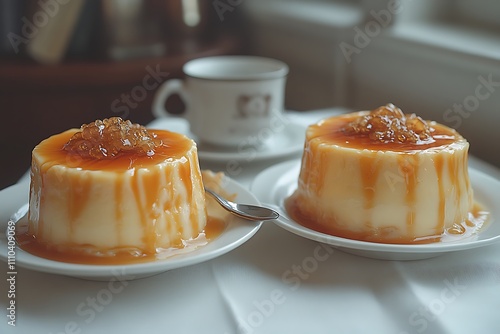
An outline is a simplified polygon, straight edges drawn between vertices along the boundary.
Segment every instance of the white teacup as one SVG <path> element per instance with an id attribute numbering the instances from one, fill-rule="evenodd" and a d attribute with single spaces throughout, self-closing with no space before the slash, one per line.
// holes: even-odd
<path id="1" fill-rule="evenodd" d="M 217 56 L 196 59 L 188 62 L 183 66 L 183 71 L 186 76 L 185 80 L 171 79 L 157 89 L 153 102 L 153 114 L 157 117 L 174 117 L 165 110 L 165 101 L 170 95 L 178 93 L 186 104 L 186 112 L 181 116 L 188 120 L 191 132 L 202 142 L 226 147 L 258 146 L 271 137 L 266 129 L 270 129 L 275 121 L 282 118 L 284 103 L 284 94 L 286 78 L 288 67 L 285 63 L 274 59 L 252 56 Z M 265 131 L 266 136 L 259 136 L 259 132 Z"/>

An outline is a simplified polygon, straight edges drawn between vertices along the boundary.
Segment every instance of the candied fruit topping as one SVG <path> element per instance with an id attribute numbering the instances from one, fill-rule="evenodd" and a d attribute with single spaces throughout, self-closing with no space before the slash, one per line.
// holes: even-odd
<path id="1" fill-rule="evenodd" d="M 79 131 L 73 135 L 65 145 L 64 150 L 77 154 L 84 158 L 103 159 L 107 159 L 115 157 L 121 154 L 128 153 L 151 156 L 155 154 L 155 148 L 161 146 L 162 142 L 154 133 L 149 131 L 144 127 L 138 124 L 133 124 L 128 120 L 124 120 L 119 117 L 112 117 L 112 118 L 101 120 L 97 120 L 91 123 L 82 125 Z"/>
<path id="2" fill-rule="evenodd" d="M 351 135 L 357 135 L 368 136 L 371 141 L 386 143 L 410 143 L 414 144 L 429 143 L 434 140 L 431 134 L 434 130 L 427 122 L 420 117 L 414 114 L 404 114 L 401 109 L 390 103 L 373 110 L 369 114 L 361 116 L 343 128 L 344 133 Z"/>

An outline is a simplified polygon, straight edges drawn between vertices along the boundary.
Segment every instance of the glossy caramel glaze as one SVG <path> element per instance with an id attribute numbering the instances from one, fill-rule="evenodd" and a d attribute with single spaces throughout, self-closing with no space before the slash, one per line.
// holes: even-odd
<path id="1" fill-rule="evenodd" d="M 329 118 L 309 127 L 308 132 L 308 139 L 319 138 L 324 144 L 336 144 L 346 148 L 376 150 L 402 152 L 409 152 L 417 150 L 421 150 L 443 146 L 452 143 L 461 137 L 455 130 L 433 122 L 428 122 L 434 130 L 431 132 L 432 140 L 416 143 L 406 142 L 402 143 L 396 142 L 390 142 L 388 143 L 371 140 L 368 136 L 352 134 L 347 134 L 344 130 L 348 125 L 362 115 L 366 115 L 368 112 L 358 112 L 336 117 Z"/>
<path id="2" fill-rule="evenodd" d="M 102 159 L 84 158 L 77 154 L 64 150 L 65 145 L 76 132 L 80 131 L 77 129 L 71 129 L 59 134 L 55 135 L 43 141 L 34 149 L 34 153 L 38 153 L 47 161 L 41 166 L 42 172 L 54 165 L 63 165 L 69 168 L 81 168 L 82 170 L 101 171 L 117 171 L 121 172 L 133 169 L 146 168 L 153 164 L 157 164 L 168 159 L 174 160 L 181 158 L 191 148 L 191 140 L 180 134 L 172 132 L 160 130 L 153 130 L 163 142 L 161 146 L 155 148 L 155 154 L 151 156 L 145 155 L 139 155 L 134 152 L 130 154 L 125 153 L 111 159 Z"/>

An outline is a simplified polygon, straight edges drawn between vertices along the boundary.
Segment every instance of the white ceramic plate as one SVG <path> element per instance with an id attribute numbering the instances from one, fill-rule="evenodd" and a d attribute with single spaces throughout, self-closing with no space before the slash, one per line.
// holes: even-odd
<path id="1" fill-rule="evenodd" d="M 274 137 L 272 138 L 261 147 L 257 148 L 253 148 L 249 147 L 240 149 L 223 148 L 199 142 L 194 134 L 190 132 L 188 123 L 185 119 L 178 117 L 170 117 L 165 119 L 158 119 L 149 124 L 148 127 L 154 129 L 162 129 L 181 133 L 195 140 L 198 145 L 198 155 L 200 159 L 204 161 L 225 162 L 229 160 L 252 162 L 285 157 L 302 151 L 304 143 L 306 127 L 285 119 L 283 123 L 284 127 L 276 131 Z"/>
<path id="2" fill-rule="evenodd" d="M 299 224 L 288 217 L 284 208 L 284 199 L 291 195 L 296 188 L 300 167 L 300 161 L 294 160 L 275 165 L 261 172 L 255 179 L 251 187 L 252 191 L 261 202 L 277 210 L 281 216 L 276 222 L 281 227 L 291 232 L 303 237 L 328 244 L 349 253 L 372 258 L 392 260 L 414 260 L 428 258 L 440 255 L 447 252 L 463 250 L 489 245 L 500 240 L 500 208 L 497 203 L 500 196 L 500 181 L 475 169 L 469 168 L 469 173 L 476 200 L 486 206 L 491 215 L 490 219 L 486 227 L 482 229 L 474 236 L 460 240 L 449 242 L 440 242 L 428 244 L 410 245 L 386 244 L 360 241 L 333 236 L 315 231 Z"/>
<path id="3" fill-rule="evenodd" d="M 17 266 L 43 272 L 96 280 L 107 280 L 119 277 L 123 279 L 135 279 L 150 276 L 174 269 L 195 264 L 209 260 L 224 254 L 236 248 L 252 237 L 260 229 L 261 222 L 253 222 L 230 216 L 227 226 L 222 234 L 207 244 L 191 252 L 177 255 L 163 260 L 126 265 L 90 265 L 66 263 L 41 258 L 17 248 L 15 258 Z M 25 183 L 6 188 L 0 192 L 0 212 L 14 214 L 28 201 L 29 184 Z M 228 178 L 224 188 L 227 192 L 237 194 L 237 201 L 259 205 L 259 201 L 242 186 Z M 7 261 L 7 242 L 5 230 L 6 222 L 2 222 L 0 240 L 0 260 Z"/>

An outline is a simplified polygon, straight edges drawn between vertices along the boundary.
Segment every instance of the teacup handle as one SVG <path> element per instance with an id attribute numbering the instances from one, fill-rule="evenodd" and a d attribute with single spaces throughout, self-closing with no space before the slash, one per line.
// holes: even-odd
<path id="1" fill-rule="evenodd" d="M 154 116 L 158 118 L 165 117 L 185 117 L 188 110 L 188 102 L 187 93 L 184 87 L 184 81 L 179 79 L 171 79 L 166 82 L 159 87 L 156 91 L 153 99 L 152 108 L 152 112 Z M 165 108 L 165 103 L 170 95 L 178 93 L 186 105 L 186 112 L 182 115 L 174 116 L 168 112 Z"/>

